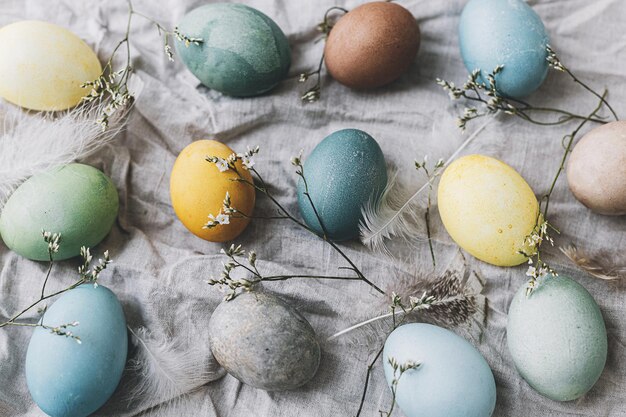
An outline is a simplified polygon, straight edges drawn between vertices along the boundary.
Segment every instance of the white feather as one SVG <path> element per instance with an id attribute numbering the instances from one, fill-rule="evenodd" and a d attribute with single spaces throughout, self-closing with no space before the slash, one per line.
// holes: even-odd
<path id="1" fill-rule="evenodd" d="M 127 368 L 134 375 L 133 386 L 128 395 L 128 401 L 137 402 L 148 407 L 154 407 L 185 395 L 204 385 L 225 375 L 225 371 L 217 362 L 212 355 L 197 348 L 183 346 L 179 340 L 174 339 L 168 340 L 164 337 L 156 337 L 144 328 L 134 330 L 128 327 L 131 334 L 133 346 L 137 347 L 135 357 L 129 360 Z"/>
<path id="2" fill-rule="evenodd" d="M 361 241 L 367 246 L 376 251 L 388 253 L 386 242 L 394 237 L 400 237 L 408 240 L 419 238 L 423 233 L 424 228 L 420 226 L 422 217 L 419 196 L 432 185 L 443 169 L 440 169 L 423 185 L 411 194 L 397 179 L 397 175 L 392 175 L 380 199 L 369 201 L 362 209 L 362 220 L 360 224 Z M 478 135 L 493 119 L 490 118 L 470 135 L 453 153 L 445 162 L 444 167 L 448 166 Z"/>
<path id="3" fill-rule="evenodd" d="M 104 132 L 97 121 L 108 102 L 102 101 L 82 105 L 64 112 L 45 113 L 28 112 L 11 105 L 0 103 L 0 209 L 15 189 L 25 180 L 38 173 L 82 159 L 99 149 L 112 140 L 124 126 L 129 106 L 119 110 L 110 118 L 109 127 Z M 133 95 L 137 98 L 142 86 L 141 81 L 135 76 L 133 82 Z"/>

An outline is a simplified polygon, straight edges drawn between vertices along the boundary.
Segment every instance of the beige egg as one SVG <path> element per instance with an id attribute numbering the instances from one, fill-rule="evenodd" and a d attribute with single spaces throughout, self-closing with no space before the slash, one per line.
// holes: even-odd
<path id="1" fill-rule="evenodd" d="M 77 36 L 65 28 L 50 23 L 39 21 L 21 21 L 0 28 L 0 97 L 10 102 L 28 109 L 49 111 L 62 110 L 76 106 L 89 91 L 80 87 L 83 83 L 98 78 L 102 71 L 101 65 L 93 50 Z"/>
<path id="2" fill-rule="evenodd" d="M 596 128 L 587 133 L 576 145 L 571 154 L 567 168 L 567 176 L 570 189 L 576 198 L 583 204 L 595 212 L 606 215 L 626 215 L 626 121 L 616 121 Z"/>

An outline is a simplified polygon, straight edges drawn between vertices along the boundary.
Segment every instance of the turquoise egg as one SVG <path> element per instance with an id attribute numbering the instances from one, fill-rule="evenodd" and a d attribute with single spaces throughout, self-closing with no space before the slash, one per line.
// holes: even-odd
<path id="1" fill-rule="evenodd" d="M 392 387 L 392 381 L 400 375 L 397 370 L 394 377 L 394 371 L 389 362 L 389 358 L 395 359 L 400 366 L 410 361 L 420 364 L 418 368 L 407 371 L 400 376 L 396 388 L 396 403 L 407 417 L 488 417 L 492 415 L 496 401 L 496 389 L 494 377 L 489 366 L 479 351 L 464 339 L 449 330 L 429 324 L 415 323 L 400 326 L 390 334 L 385 343 L 383 354 L 384 370 L 388 385 Z"/>
<path id="2" fill-rule="evenodd" d="M 598 306 L 593 298 L 585 288 L 570 278 L 561 275 L 557 277 L 549 276 L 541 281 L 537 288 L 527 297 L 525 284 L 516 292 L 509 309 L 507 331 L 508 347 L 518 372 L 540 394 L 557 401 L 569 401 L 579 398 L 592 388 L 599 378 L 604 368 L 607 356 L 607 335 L 604 321 Z"/>
<path id="3" fill-rule="evenodd" d="M 459 40 L 462 57 L 468 72 L 481 69 L 481 78 L 484 83 L 488 83 L 486 75 L 492 72 L 497 65 L 504 65 L 503 69 L 496 77 L 496 88 L 501 95 L 519 99 L 524 98 L 540 87 L 546 77 L 548 70 L 547 54 L 548 36 L 540 17 L 522 0 L 470 0 L 463 9 L 459 25 Z"/>
<path id="4" fill-rule="evenodd" d="M 65 293 L 46 311 L 41 322 L 48 326 L 57 326 L 78 321 L 78 326 L 67 328 L 81 340 L 80 344 L 74 339 L 58 335 L 40 327 L 35 329 L 31 338 L 26 355 L 25 371 L 28 388 L 35 403 L 47 414 L 53 417 L 84 417 L 96 411 L 110 398 L 119 383 L 125 366 L 128 347 L 125 317 L 121 305 L 116 297 L 109 289 L 100 285 L 96 287 L 92 284 L 84 284 Z"/>
<path id="5" fill-rule="evenodd" d="M 0 215 L 0 234 L 5 244 L 12 250 L 29 259 L 42 261 L 49 259 L 47 246 L 42 237 L 42 230 L 53 233 L 61 233 L 60 251 L 54 255 L 55 260 L 63 260 L 79 255 L 81 246 L 92 247 L 101 242 L 111 229 L 117 216 L 119 205 L 118 195 L 115 187 L 110 179 L 98 169 L 82 164 L 70 164 L 32 177 L 26 181 L 10 196 Z"/>
<path id="6" fill-rule="evenodd" d="M 307 182 L 309 194 L 327 232 L 329 237 L 334 240 L 346 240 L 358 237 L 362 206 L 370 200 L 378 198 L 387 184 L 386 166 L 383 153 L 378 144 L 369 134 L 357 129 L 344 129 L 331 134 L 316 146 L 304 163 L 304 172 Z M 305 193 L 305 184 L 301 179 L 298 184 L 298 202 L 301 214 L 307 225 L 320 234 L 324 233 L 310 202 Z"/>
<path id="7" fill-rule="evenodd" d="M 187 46 L 180 40 L 176 42 L 176 49 L 184 64 L 205 86 L 231 96 L 240 97 L 259 95 L 271 89 L 286 77 L 291 63 L 291 56 L 288 40 L 278 25 L 266 15 L 255 9 L 241 4 L 231 3 L 215 3 L 199 7 L 186 14 L 179 25 L 179 31 L 187 37 L 202 39 L 199 45 L 191 44 Z"/>

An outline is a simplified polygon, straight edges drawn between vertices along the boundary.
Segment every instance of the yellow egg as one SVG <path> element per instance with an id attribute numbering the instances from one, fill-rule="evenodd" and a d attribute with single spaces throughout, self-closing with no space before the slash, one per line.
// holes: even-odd
<path id="1" fill-rule="evenodd" d="M 62 110 L 76 106 L 90 90 L 79 87 L 82 83 L 96 79 L 102 72 L 101 64 L 93 50 L 78 37 L 66 29 L 53 24 L 39 21 L 21 21 L 0 28 L 0 96 L 8 101 L 28 109 L 49 111 Z"/>
<path id="2" fill-rule="evenodd" d="M 459 159 L 448 166 L 442 176 L 438 190 L 438 207 L 443 224 L 454 241 L 462 248 L 480 260 L 498 266 L 514 266 L 524 262 L 528 259 L 517 252 L 522 249 L 527 253 L 532 252 L 524 243 L 525 239 L 534 229 L 537 223 L 539 207 L 536 197 L 527 182 L 512 168 L 499 160 L 481 155 L 469 155 Z"/>
<path id="3" fill-rule="evenodd" d="M 249 222 L 250 218 L 243 218 L 236 214 L 230 217 L 229 224 L 221 224 L 209 229 L 204 229 L 203 225 L 207 223 L 209 215 L 217 216 L 222 210 L 224 198 L 229 193 L 232 207 L 249 216 L 252 215 L 255 203 L 255 189 L 250 185 L 233 180 L 239 178 L 235 172 L 231 171 L 220 172 L 215 164 L 206 161 L 206 156 L 215 156 L 225 159 L 234 152 L 228 146 L 213 140 L 201 140 L 190 143 L 179 155 L 172 169 L 170 181 L 170 192 L 173 208 L 180 221 L 195 235 L 206 240 L 216 242 L 228 241 L 234 239 L 245 229 Z M 253 180 L 249 172 L 239 162 L 235 165 L 244 179 L 252 184 Z"/>

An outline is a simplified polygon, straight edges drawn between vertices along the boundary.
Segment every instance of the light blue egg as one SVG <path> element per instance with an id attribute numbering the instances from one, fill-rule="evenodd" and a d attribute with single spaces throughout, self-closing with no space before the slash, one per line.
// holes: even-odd
<path id="1" fill-rule="evenodd" d="M 84 284 L 65 293 L 47 310 L 42 319 L 42 323 L 49 326 L 57 326 L 78 321 L 78 325 L 68 329 L 81 339 L 81 345 L 72 339 L 54 334 L 40 327 L 35 329 L 30 341 L 26 357 L 25 369 L 28 388 L 35 403 L 47 414 L 53 417 L 85 417 L 96 411 L 108 400 L 115 390 L 121 378 L 125 365 L 128 347 L 125 317 L 121 306 L 115 295 L 108 289 L 100 285 L 96 287 L 92 284 Z"/>
<path id="2" fill-rule="evenodd" d="M 522 377 L 536 390 L 541 394 L 556 401 L 569 401 L 579 398 L 592 388 L 599 378 L 605 366 L 607 355 L 607 335 L 604 321 L 598 305 L 586 289 L 570 278 L 561 275 L 557 277 L 549 276 L 541 280 L 539 286 L 527 297 L 526 292 L 527 284 L 522 285 L 512 300 L 509 310 L 507 328 L 508 347 L 516 367 Z"/>
<path id="3" fill-rule="evenodd" d="M 540 87 L 548 73 L 547 50 L 549 39 L 540 17 L 522 0 L 470 0 L 463 9 L 459 25 L 459 38 L 461 53 L 466 67 L 469 72 L 480 68 L 482 81 L 487 83 L 486 75 L 492 72 L 497 65 L 504 65 L 503 69 L 496 77 L 496 87 L 499 93 L 505 96 L 520 99 L 526 97 Z"/>
<path id="4" fill-rule="evenodd" d="M 197 8 L 186 14 L 179 26 L 179 31 L 187 37 L 199 38 L 203 41 L 199 45 L 191 44 L 186 46 L 184 42 L 176 40 L 176 49 L 183 62 L 189 69 L 205 86 L 231 96 L 241 97 L 261 94 L 271 89 L 286 77 L 291 63 L 291 53 L 287 38 L 277 24 L 262 12 L 242 4 L 230 3 L 214 3 Z"/>
<path id="5" fill-rule="evenodd" d="M 327 232 L 329 237 L 334 240 L 346 240 L 358 237 L 362 206 L 370 200 L 378 198 L 387 184 L 386 166 L 383 153 L 378 144 L 369 134 L 357 129 L 344 129 L 331 134 L 316 146 L 304 163 L 304 174 L 307 181 L 309 194 Z M 305 184 L 301 179 L 298 184 L 298 202 L 301 214 L 307 225 L 321 235 L 323 230 L 309 201 L 305 194 Z"/>
<path id="6" fill-rule="evenodd" d="M 406 371 L 398 380 L 396 391 L 396 403 L 407 417 L 490 417 L 494 411 L 496 400 L 496 388 L 494 378 L 489 366 L 479 351 L 465 340 L 449 330 L 434 325 L 419 323 L 414 323 L 400 326 L 390 334 L 385 343 L 383 354 L 385 376 L 390 387 L 394 378 L 398 378 L 388 361 L 391 356 L 401 365 L 411 361 L 421 365 L 416 369 Z"/>

